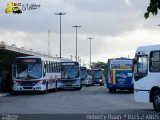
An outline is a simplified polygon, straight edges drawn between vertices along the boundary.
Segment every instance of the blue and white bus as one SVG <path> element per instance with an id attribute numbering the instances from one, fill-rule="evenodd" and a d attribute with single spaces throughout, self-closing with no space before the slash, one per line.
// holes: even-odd
<path id="1" fill-rule="evenodd" d="M 82 86 L 87 86 L 85 87 L 90 86 L 93 84 L 92 76 L 88 73 L 89 71 L 90 70 L 85 67 L 80 67 L 81 73 L 81 82 Z"/>
<path id="2" fill-rule="evenodd" d="M 81 90 L 82 86 L 80 80 L 80 67 L 78 62 L 74 61 L 69 61 L 65 62 L 61 62 L 61 82 L 63 83 L 64 87 L 64 89 L 71 89 L 69 88 L 77 90 Z"/>
<path id="3" fill-rule="evenodd" d="M 93 87 L 95 84 L 100 84 L 98 85 L 103 86 L 105 81 L 105 76 L 104 78 L 103 71 L 105 71 L 101 68 L 92 68 L 91 71 L 93 83 L 92 82 Z"/>
<path id="4" fill-rule="evenodd" d="M 13 84 L 12 88 L 13 92 L 22 91 L 40 91 L 46 93 L 48 90 L 53 89 L 57 90 L 58 87 L 61 87 L 56 83 L 58 83 L 58 79 L 59 81 L 61 76 L 60 67 L 60 62 L 51 58 L 38 57 L 32 56 L 28 56 L 24 57 L 17 57 L 14 61 L 12 69 L 12 76 Z"/>
<path id="5" fill-rule="evenodd" d="M 112 59 L 109 59 L 108 61 L 106 73 L 106 85 L 109 90 L 110 93 L 112 93 L 116 91 L 116 89 L 119 89 L 124 90 L 122 89 L 127 89 L 131 91 L 133 91 L 133 80 L 132 82 L 133 75 L 132 71 L 133 59 L 123 58 L 116 58 Z"/>

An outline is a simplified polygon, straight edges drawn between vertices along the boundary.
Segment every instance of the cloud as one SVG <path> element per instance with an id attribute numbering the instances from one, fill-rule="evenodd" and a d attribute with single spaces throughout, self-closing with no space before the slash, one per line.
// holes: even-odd
<path id="1" fill-rule="evenodd" d="M 127 5 L 131 5 L 131 1 L 129 0 L 124 0 L 124 1 Z"/>
<path id="2" fill-rule="evenodd" d="M 5 14 L 4 11 L 6 4 L 11 0 L 3 0 L 0 5 L 0 13 L 1 17 L 0 22 L 0 41 L 4 41 L 9 44 L 15 44 L 19 47 L 24 47 L 27 49 L 34 49 L 35 51 L 39 51 L 47 53 L 48 49 L 48 30 L 50 27 L 51 33 L 50 37 L 51 41 L 51 54 L 54 56 L 59 55 L 59 39 L 60 17 L 54 14 L 58 12 L 63 12 L 68 13 L 62 17 L 62 56 L 69 58 L 72 55 L 74 59 L 75 53 L 75 28 L 71 27 L 74 25 L 81 25 L 82 27 L 78 29 L 78 55 L 83 59 L 81 60 L 89 63 L 89 41 L 86 37 L 93 37 L 92 44 L 92 61 L 107 61 L 108 58 L 127 56 L 133 57 L 136 48 L 141 45 L 158 44 L 159 40 L 160 27 L 158 27 L 160 15 L 152 17 L 147 20 L 144 19 L 144 13 L 149 3 L 149 0 L 96 0 L 34 0 L 30 1 L 26 0 L 14 0 L 14 2 L 31 3 L 36 3 L 42 6 L 38 9 L 30 11 L 25 11 L 21 14 Z"/>

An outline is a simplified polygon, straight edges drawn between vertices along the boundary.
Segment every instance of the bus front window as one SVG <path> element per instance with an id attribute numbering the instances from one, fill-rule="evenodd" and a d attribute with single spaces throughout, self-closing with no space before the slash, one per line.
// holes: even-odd
<path id="1" fill-rule="evenodd" d="M 145 56 L 137 56 L 137 63 L 133 66 L 135 66 L 134 69 L 134 76 L 136 81 L 139 80 L 144 77 L 148 74 L 148 63 L 147 65 L 148 61 L 148 56 L 144 55 Z"/>
<path id="2" fill-rule="evenodd" d="M 67 66 L 62 66 L 62 70 L 64 73 L 64 78 L 67 78 L 65 79 L 70 78 L 78 78 L 79 76 L 79 67 L 77 66 L 73 66 L 65 65 Z"/>
<path id="3" fill-rule="evenodd" d="M 102 71 L 100 70 L 96 71 L 94 71 L 93 76 L 93 78 L 100 79 L 102 78 Z"/>
<path id="4" fill-rule="evenodd" d="M 87 71 L 88 70 L 85 69 L 81 70 L 81 78 L 87 78 Z"/>
<path id="5" fill-rule="evenodd" d="M 18 64 L 16 65 L 16 69 L 15 74 L 16 72 L 15 76 L 16 74 L 15 78 L 18 79 L 37 79 L 41 77 L 42 75 L 42 71 L 41 64 L 30 63 L 28 64 Z"/>

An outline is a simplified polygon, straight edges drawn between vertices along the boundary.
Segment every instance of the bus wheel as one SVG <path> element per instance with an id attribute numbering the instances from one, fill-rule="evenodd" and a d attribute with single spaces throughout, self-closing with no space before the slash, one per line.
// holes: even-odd
<path id="1" fill-rule="evenodd" d="M 112 89 L 113 93 L 116 93 L 116 89 L 114 89 L 116 88 Z"/>
<path id="2" fill-rule="evenodd" d="M 59 91 L 58 90 L 57 85 L 57 81 L 56 79 L 55 86 L 55 92 Z"/>
<path id="3" fill-rule="evenodd" d="M 113 92 L 112 88 L 109 88 L 109 93 L 113 93 Z"/>
<path id="4" fill-rule="evenodd" d="M 43 94 L 47 94 L 48 92 L 48 81 L 46 84 L 46 90 L 43 91 Z"/>
<path id="5" fill-rule="evenodd" d="M 158 90 L 154 93 L 153 98 L 153 106 L 155 111 L 160 111 L 160 90 Z"/>
<path id="6" fill-rule="evenodd" d="M 75 89 L 75 90 L 80 91 L 82 89 L 82 85 L 81 87 Z"/>
<path id="7" fill-rule="evenodd" d="M 129 92 L 132 93 L 133 93 L 133 89 L 129 89 Z"/>

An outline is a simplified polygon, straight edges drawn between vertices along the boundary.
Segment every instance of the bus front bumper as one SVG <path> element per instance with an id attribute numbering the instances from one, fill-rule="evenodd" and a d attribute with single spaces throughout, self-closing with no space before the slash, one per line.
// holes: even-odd
<path id="1" fill-rule="evenodd" d="M 46 90 L 46 86 L 45 85 L 41 86 L 21 86 L 13 85 L 12 88 L 13 91 L 42 91 Z"/>

